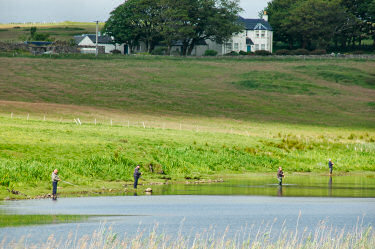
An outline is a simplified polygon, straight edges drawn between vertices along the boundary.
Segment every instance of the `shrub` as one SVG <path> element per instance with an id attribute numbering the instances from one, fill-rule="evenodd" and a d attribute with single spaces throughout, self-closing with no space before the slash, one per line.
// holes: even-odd
<path id="1" fill-rule="evenodd" d="M 158 47 L 154 49 L 151 53 L 153 55 L 166 55 L 167 48 L 165 47 Z"/>
<path id="2" fill-rule="evenodd" d="M 113 53 L 111 54 L 121 54 L 121 51 L 117 49 L 115 49 L 109 52 Z"/>
<path id="3" fill-rule="evenodd" d="M 255 55 L 262 56 L 268 56 L 272 54 L 268 51 L 266 50 L 257 50 L 256 52 L 255 50 Z"/>
<path id="4" fill-rule="evenodd" d="M 239 53 L 239 55 L 248 55 L 248 52 L 242 51 L 242 49 Z"/>
<path id="5" fill-rule="evenodd" d="M 365 52 L 361 50 L 357 50 L 357 51 L 350 52 L 353 54 L 365 54 Z"/>
<path id="6" fill-rule="evenodd" d="M 291 55 L 292 54 L 290 50 L 284 49 L 279 49 L 281 50 L 277 50 L 276 53 L 278 55 Z"/>
<path id="7" fill-rule="evenodd" d="M 327 54 L 327 51 L 324 49 L 317 49 L 312 51 L 311 50 L 310 55 L 323 55 Z"/>
<path id="8" fill-rule="evenodd" d="M 308 55 L 311 53 L 306 49 L 304 49 L 300 48 L 302 49 L 297 49 L 293 51 L 292 51 L 294 55 Z"/>
<path id="9" fill-rule="evenodd" d="M 229 56 L 236 56 L 240 54 L 236 53 L 238 52 L 232 51 L 224 55 Z"/>
<path id="10" fill-rule="evenodd" d="M 217 51 L 213 50 L 207 50 L 204 52 L 204 56 L 215 56 L 219 53 Z"/>

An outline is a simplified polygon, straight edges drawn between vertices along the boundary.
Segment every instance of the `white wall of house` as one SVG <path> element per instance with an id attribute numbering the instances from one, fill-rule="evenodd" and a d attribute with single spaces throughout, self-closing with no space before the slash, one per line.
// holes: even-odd
<path id="1" fill-rule="evenodd" d="M 254 44 L 252 47 L 252 52 L 259 50 L 266 50 L 272 53 L 273 48 L 272 47 L 273 35 L 273 31 L 265 30 L 249 30 L 247 31 L 248 37 L 252 40 Z"/>
<path id="2" fill-rule="evenodd" d="M 116 49 L 121 51 L 121 54 L 124 54 L 124 44 L 116 44 L 116 46 L 113 44 L 98 44 L 98 46 L 104 46 L 105 50 L 105 53 L 111 53 L 111 51 Z"/>
<path id="3" fill-rule="evenodd" d="M 111 53 L 111 51 L 116 49 L 121 51 L 122 55 L 124 52 L 124 44 L 116 44 L 116 47 L 114 44 L 110 44 L 98 43 L 99 48 L 100 47 L 104 47 L 105 51 L 105 53 Z M 96 46 L 96 43 L 92 41 L 89 37 L 86 36 L 78 45 L 79 46 Z M 81 48 L 81 52 L 84 53 L 95 53 L 96 49 L 94 48 Z M 95 52 L 92 52 L 93 51 Z"/>

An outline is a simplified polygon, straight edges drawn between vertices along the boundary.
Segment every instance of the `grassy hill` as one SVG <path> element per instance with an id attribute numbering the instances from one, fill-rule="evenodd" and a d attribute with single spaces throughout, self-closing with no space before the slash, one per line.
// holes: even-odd
<path id="1" fill-rule="evenodd" d="M 87 33 L 91 34 L 95 33 L 96 29 L 96 25 L 94 22 L 90 23 L 73 22 L 65 21 L 67 22 L 53 23 L 44 23 L 46 24 L 39 23 L 35 24 L 31 23 L 23 24 L 0 24 L 0 41 L 4 41 L 23 42 L 26 37 L 30 35 L 30 27 L 37 27 L 37 33 L 47 33 L 56 40 L 64 41 L 68 41 L 76 35 L 87 34 Z M 104 25 L 102 22 L 99 26 L 100 30 Z"/>
<path id="2" fill-rule="evenodd" d="M 53 168 L 59 168 L 64 178 L 86 188 L 99 188 L 105 185 L 131 180 L 132 170 L 138 162 L 145 173 L 144 179 L 164 179 L 200 178 L 212 174 L 220 174 L 244 172 L 273 172 L 280 164 L 288 172 L 326 172 L 327 158 L 333 158 L 336 163 L 335 172 L 375 171 L 375 61 L 325 59 L 327 60 L 301 60 L 218 58 L 185 58 L 140 56 L 128 57 L 103 55 L 97 59 L 87 56 L 27 57 L 0 57 L 0 185 L 0 193 L 4 194 L 5 188 L 10 186 L 28 192 L 34 185 L 36 193 L 49 191 L 49 177 Z M 148 164 L 154 164 L 155 173 L 149 172 Z M 72 120 L 78 118 L 83 125 L 78 125 Z M 165 175 L 159 174 L 163 170 Z"/>

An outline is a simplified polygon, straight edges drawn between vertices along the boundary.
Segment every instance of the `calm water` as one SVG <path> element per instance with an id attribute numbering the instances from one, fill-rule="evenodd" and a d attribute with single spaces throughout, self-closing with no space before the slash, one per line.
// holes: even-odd
<path id="1" fill-rule="evenodd" d="M 313 231 L 321 221 L 335 229 L 340 229 L 344 228 L 348 231 L 359 225 L 366 226 L 375 224 L 375 198 L 362 198 L 374 196 L 375 179 L 365 177 L 359 178 L 335 177 L 331 180 L 327 177 L 307 177 L 301 180 L 300 177 L 285 179 L 285 186 L 280 190 L 271 176 L 261 176 L 227 181 L 223 183 L 202 185 L 173 185 L 153 186 L 155 193 L 151 196 L 125 196 L 107 197 L 61 198 L 57 201 L 45 200 L 32 200 L 5 202 L 0 207 L 8 212 L 23 214 L 73 214 L 114 215 L 116 216 L 94 218 L 84 223 L 43 225 L 0 229 L 0 236 L 8 241 L 14 240 L 18 241 L 20 237 L 27 236 L 28 243 L 36 243 L 45 242 L 52 233 L 59 239 L 64 239 L 70 231 L 80 236 L 91 233 L 104 224 L 112 227 L 113 231 L 121 236 L 125 234 L 132 235 L 143 229 L 147 234 L 158 223 L 158 232 L 176 235 L 180 232 L 188 236 L 212 229 L 219 237 L 228 226 L 229 230 L 227 236 L 233 236 L 240 233 L 256 233 L 258 228 L 266 229 L 272 225 L 272 236 L 277 237 L 279 231 L 283 228 L 294 232 L 298 220 L 300 232 L 304 228 Z M 321 197 L 297 197 L 305 195 Z M 344 198 L 339 196 L 353 196 Z"/>
<path id="2" fill-rule="evenodd" d="M 236 177 L 236 179 L 224 179 L 225 181 L 221 183 L 201 184 L 186 184 L 172 185 L 152 186 L 154 194 L 169 195 L 252 195 L 275 196 L 304 197 L 375 197 L 375 177 L 357 176 L 304 176 L 298 175 L 286 176 L 283 181 L 283 185 L 280 189 L 276 177 L 271 175 L 247 175 L 242 178 Z"/>

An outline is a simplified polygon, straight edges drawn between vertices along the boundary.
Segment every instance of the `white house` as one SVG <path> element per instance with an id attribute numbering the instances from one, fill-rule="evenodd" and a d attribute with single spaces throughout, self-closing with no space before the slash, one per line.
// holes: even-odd
<path id="1" fill-rule="evenodd" d="M 96 35 L 94 34 L 82 34 L 84 35 L 74 36 L 75 41 L 78 46 L 81 47 L 81 52 L 84 53 L 95 53 L 96 51 Z M 112 41 L 112 38 L 108 36 L 98 34 L 98 45 L 99 51 L 104 49 L 104 53 L 111 53 L 111 51 L 116 50 L 114 49 L 120 50 L 123 55 L 124 52 L 124 45 L 122 44 L 123 45 L 118 44 L 114 45 Z"/>
<path id="2" fill-rule="evenodd" d="M 229 53 L 233 51 L 238 52 L 242 51 L 247 52 L 254 52 L 258 50 L 264 50 L 268 51 L 272 53 L 273 49 L 272 45 L 273 43 L 273 33 L 272 28 L 268 22 L 268 16 L 265 11 L 262 19 L 246 19 L 239 16 L 239 21 L 243 23 L 245 27 L 244 31 L 237 34 L 223 44 L 218 44 L 209 40 L 205 42 L 208 44 L 208 49 L 217 51 L 219 55 L 223 55 Z"/>

